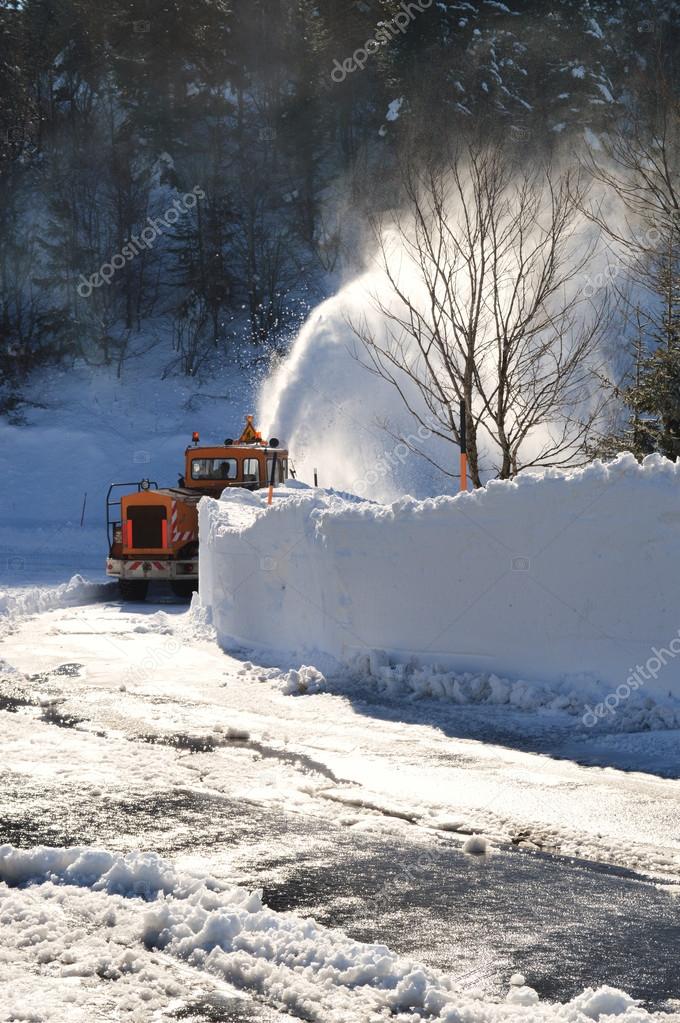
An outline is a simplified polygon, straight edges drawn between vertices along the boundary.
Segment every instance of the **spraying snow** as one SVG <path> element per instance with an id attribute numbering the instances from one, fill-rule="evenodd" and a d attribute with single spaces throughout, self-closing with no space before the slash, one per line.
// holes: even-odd
<path id="1" fill-rule="evenodd" d="M 356 339 L 348 320 L 365 316 L 377 328 L 382 320 L 371 304 L 371 295 L 376 285 L 376 274 L 367 272 L 316 308 L 303 326 L 291 350 L 264 385 L 260 396 L 258 417 L 266 436 L 278 432 L 288 443 L 299 478 L 311 483 L 315 467 L 319 470 L 319 483 L 382 501 L 394 499 L 406 490 L 418 496 L 452 489 L 444 476 L 412 453 L 398 439 L 413 434 L 413 444 L 427 442 L 430 432 L 419 428 L 389 384 L 370 372 L 355 358 Z"/>
<path id="2" fill-rule="evenodd" d="M 310 483 L 317 468 L 321 484 L 385 502 L 406 493 L 419 497 L 456 491 L 457 427 L 461 397 L 468 399 L 468 438 L 474 430 L 482 480 L 530 466 L 539 469 L 582 462 L 582 424 L 598 418 L 601 390 L 590 374 L 599 360 L 605 318 L 593 289 L 583 295 L 583 272 L 594 258 L 594 227 L 564 199 L 571 179 L 538 172 L 528 174 L 495 164 L 494 157 L 482 157 L 483 174 L 496 174 L 498 196 L 490 200 L 470 151 L 456 160 L 438 182 L 419 177 L 408 192 L 407 210 L 372 222 L 374 248 L 366 264 L 370 268 L 313 311 L 288 354 L 261 390 L 259 416 L 266 434 L 280 433 L 288 443 L 301 478 Z M 470 234 L 469 215 L 484 215 L 495 231 Z M 549 198 L 564 205 L 559 228 Z M 462 383 L 469 371 L 474 376 L 468 393 Z M 557 233 L 554 251 L 547 243 Z"/>

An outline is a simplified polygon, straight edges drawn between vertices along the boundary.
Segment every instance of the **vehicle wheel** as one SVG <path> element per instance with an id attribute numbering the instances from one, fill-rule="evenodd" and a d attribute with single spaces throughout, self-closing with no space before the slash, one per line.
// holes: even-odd
<path id="1" fill-rule="evenodd" d="M 183 599 L 190 600 L 194 592 L 198 590 L 198 581 L 196 580 L 187 581 L 183 580 L 171 580 L 170 583 L 171 589 L 174 595 Z"/>
<path id="2" fill-rule="evenodd" d="M 119 591 L 121 598 L 125 601 L 142 602 L 146 599 L 149 583 L 145 580 L 141 580 L 119 579 Z"/>

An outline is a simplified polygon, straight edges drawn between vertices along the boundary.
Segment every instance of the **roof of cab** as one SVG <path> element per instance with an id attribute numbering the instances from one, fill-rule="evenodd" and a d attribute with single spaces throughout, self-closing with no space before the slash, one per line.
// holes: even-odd
<path id="1" fill-rule="evenodd" d="M 237 454 L 244 454 L 271 453 L 276 452 L 287 455 L 288 453 L 287 449 L 279 447 L 270 447 L 265 444 L 242 444 L 236 443 L 231 445 L 215 445 L 195 447 L 190 445 L 185 449 L 185 453 L 194 455 L 198 457 L 222 457 L 230 452 Z"/>

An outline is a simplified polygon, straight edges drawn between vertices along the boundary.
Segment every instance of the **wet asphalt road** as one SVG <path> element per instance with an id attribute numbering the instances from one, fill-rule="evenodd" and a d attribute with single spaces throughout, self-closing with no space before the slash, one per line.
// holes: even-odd
<path id="1" fill-rule="evenodd" d="M 226 862 L 229 879 L 247 886 L 263 888 L 266 902 L 276 910 L 292 910 L 341 928 L 359 940 L 384 943 L 396 951 L 457 976 L 461 987 L 480 989 L 487 995 L 502 995 L 512 972 L 521 972 L 543 997 L 564 1001 L 590 985 L 606 982 L 623 988 L 650 1008 L 670 1008 L 669 1000 L 680 996 L 677 961 L 680 944 L 680 921 L 677 898 L 649 883 L 602 868 L 537 854 L 502 849 L 482 858 L 465 855 L 455 837 L 400 824 L 398 830 L 360 830 L 341 821 L 342 809 L 331 803 L 324 819 L 253 801 L 231 800 L 191 789 L 121 794 L 105 799 L 83 787 L 44 788 L 6 770 L 0 774 L 3 796 L 0 807 L 0 841 L 18 845 L 101 845 L 117 849 L 146 848 L 170 857 L 189 852 Z M 197 1005 L 191 1018 L 217 1020 L 251 1019 L 251 1006 Z M 196 752 L 193 757 L 209 760 L 210 752 Z M 187 756 L 187 749 L 177 748 L 177 756 Z"/>
<path id="2" fill-rule="evenodd" d="M 341 928 L 358 940 L 384 943 L 396 951 L 459 978 L 459 986 L 502 997 L 512 972 L 521 972 L 542 997 L 565 1001 L 586 987 L 606 983 L 623 988 L 649 1008 L 680 1009 L 680 985 L 680 918 L 678 896 L 643 880 L 601 866 L 516 850 L 495 850 L 491 856 L 473 857 L 461 852 L 461 838 L 400 823 L 398 827 L 363 830 L 347 823 L 346 808 L 328 801 L 326 817 L 312 816 L 271 803 L 230 799 L 187 787 L 169 791 L 160 778 L 157 791 L 120 791 L 109 797 L 86 785 L 48 785 L 0 766 L 0 841 L 27 848 L 34 845 L 99 845 L 119 850 L 151 849 L 169 858 L 189 853 L 220 863 L 222 874 L 237 883 L 263 889 L 266 902 L 276 910 L 291 910 Z M 557 752 L 573 740 L 567 732 L 546 739 L 545 719 L 536 735 L 527 734 L 528 716 L 477 708 L 442 708 L 440 726 L 445 732 L 484 739 L 533 752 Z M 285 1017 L 247 999 L 205 1002 L 199 997 L 176 1018 L 229 1023 L 281 1020 Z M 424 712 L 418 705 L 376 700 L 357 709 L 376 718 L 419 721 Z M 181 735 L 172 738 L 175 755 L 209 767 L 212 749 Z M 20 714 L 32 710 L 10 679 L 0 680 L 0 712 Z M 42 714 L 53 727 L 78 728 L 79 721 L 52 710 Z"/>

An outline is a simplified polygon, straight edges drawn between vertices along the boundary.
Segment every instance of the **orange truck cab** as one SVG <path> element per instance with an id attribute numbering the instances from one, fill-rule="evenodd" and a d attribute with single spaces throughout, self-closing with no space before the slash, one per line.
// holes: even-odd
<path id="1" fill-rule="evenodd" d="M 288 451 L 280 448 L 278 440 L 263 441 L 253 424 L 253 416 L 248 415 L 243 433 L 236 442 L 229 437 L 222 445 L 201 446 L 199 435 L 194 432 L 191 446 L 186 448 L 184 472 L 176 487 L 158 489 L 158 484 L 147 479 L 134 483 L 113 483 L 109 488 L 106 501 L 109 550 L 106 568 L 107 575 L 118 578 L 121 596 L 127 600 L 145 600 L 150 580 L 166 580 L 177 595 L 187 597 L 198 588 L 198 503 L 202 496 L 218 497 L 226 487 L 238 487 L 253 490 L 283 483 L 289 478 Z M 118 499 L 112 496 L 117 488 L 136 488 Z"/>

